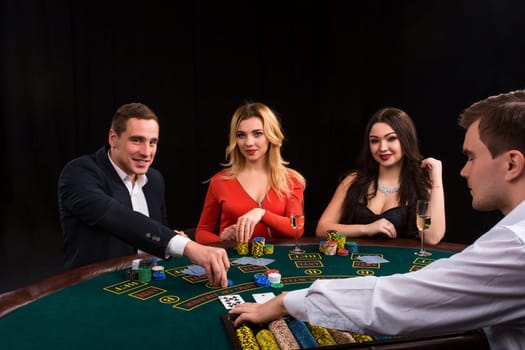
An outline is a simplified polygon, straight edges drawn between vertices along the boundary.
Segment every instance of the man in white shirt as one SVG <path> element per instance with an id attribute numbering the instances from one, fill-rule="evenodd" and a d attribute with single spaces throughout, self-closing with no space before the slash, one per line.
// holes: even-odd
<path id="1" fill-rule="evenodd" d="M 172 230 L 168 225 L 165 197 L 165 186 L 162 174 L 150 166 L 155 158 L 159 136 L 159 127 L 158 118 L 151 109 L 140 103 L 129 103 L 120 107 L 113 117 L 108 137 L 108 145 L 100 149 L 94 154 L 82 156 L 71 161 L 62 170 L 58 184 L 60 216 L 64 237 L 64 246 L 67 268 L 72 268 L 111 258 L 133 254 L 140 250 L 164 258 L 175 257 L 185 255 L 193 262 L 204 267 L 212 285 L 227 286 L 227 271 L 230 265 L 228 257 L 224 249 L 201 245 L 189 239 L 181 232 Z"/>
<path id="2" fill-rule="evenodd" d="M 414 336 L 439 334 L 483 328 L 492 349 L 524 349 L 525 339 L 525 89 L 491 97 L 473 104 L 462 113 L 459 123 L 466 131 L 463 148 L 467 161 L 460 174 L 465 178 L 472 197 L 472 207 L 477 210 L 499 210 L 506 216 L 491 229 L 463 251 L 447 259 L 441 259 L 416 272 L 380 277 L 371 276 L 334 280 L 317 280 L 310 288 L 281 294 L 264 304 L 248 303 L 236 306 L 230 313 L 239 314 L 235 322 L 235 327 L 246 321 L 261 323 L 276 319 L 288 314 L 298 319 L 326 327 L 368 334 L 384 334 Z"/>

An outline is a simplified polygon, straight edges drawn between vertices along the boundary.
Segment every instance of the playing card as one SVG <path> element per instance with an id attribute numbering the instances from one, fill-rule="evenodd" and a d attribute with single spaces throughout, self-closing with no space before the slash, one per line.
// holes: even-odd
<path id="1" fill-rule="evenodd" d="M 389 261 L 379 256 L 362 256 L 358 259 L 368 264 L 379 263 L 388 263 Z"/>
<path id="2" fill-rule="evenodd" d="M 235 305 L 239 304 L 244 303 L 244 301 L 240 295 L 227 295 L 223 296 L 218 297 L 221 302 L 226 309 L 228 310 L 232 309 Z"/>
<path id="3" fill-rule="evenodd" d="M 276 296 L 275 295 L 273 292 L 269 292 L 267 293 L 258 293 L 252 294 L 253 297 L 257 304 L 258 303 L 264 303 L 269 300 Z"/>
<path id="4" fill-rule="evenodd" d="M 260 258 L 245 257 L 234 260 L 233 259 L 233 263 L 245 265 L 250 265 L 265 266 L 275 261 L 274 259 L 264 258 Z"/>
<path id="5" fill-rule="evenodd" d="M 202 266 L 198 265 L 192 265 L 190 266 L 189 266 L 185 269 L 180 272 L 190 275 L 199 276 L 200 276 L 206 273 L 205 269 Z"/>

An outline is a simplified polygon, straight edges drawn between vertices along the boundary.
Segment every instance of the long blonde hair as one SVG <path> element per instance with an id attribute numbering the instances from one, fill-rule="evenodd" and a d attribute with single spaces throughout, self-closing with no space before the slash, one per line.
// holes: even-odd
<path id="1" fill-rule="evenodd" d="M 240 151 L 237 146 L 237 132 L 240 122 L 251 117 L 258 117 L 262 120 L 264 134 L 269 143 L 269 148 L 266 154 L 266 166 L 269 176 L 269 181 L 268 185 L 269 189 L 275 190 L 279 197 L 288 196 L 293 190 L 292 183 L 289 178 L 294 177 L 305 187 L 306 182 L 303 176 L 298 172 L 288 167 L 289 162 L 283 159 L 281 153 L 281 149 L 284 139 L 284 134 L 282 130 L 281 125 L 277 117 L 271 109 L 262 103 L 255 102 L 251 103 L 246 103 L 237 108 L 232 117 L 230 125 L 229 140 L 229 144 L 226 149 L 225 154 L 226 162 L 221 164 L 225 169 L 225 178 L 234 178 L 245 168 L 246 160 Z"/>

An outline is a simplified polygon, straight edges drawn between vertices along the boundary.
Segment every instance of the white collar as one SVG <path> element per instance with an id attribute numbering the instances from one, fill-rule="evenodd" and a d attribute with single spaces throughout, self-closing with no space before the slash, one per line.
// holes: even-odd
<path id="1" fill-rule="evenodd" d="M 126 184 L 127 183 L 131 184 L 131 177 L 127 174 L 115 163 L 113 161 L 110 155 L 109 149 L 107 154 L 110 162 L 123 182 Z M 148 178 L 145 174 L 143 175 L 137 175 L 136 182 L 136 184 L 141 188 L 148 182 Z"/>

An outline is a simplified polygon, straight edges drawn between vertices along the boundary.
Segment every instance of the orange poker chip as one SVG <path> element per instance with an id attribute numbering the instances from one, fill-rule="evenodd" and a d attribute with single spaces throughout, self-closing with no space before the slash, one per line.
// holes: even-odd
<path id="1" fill-rule="evenodd" d="M 338 255 L 341 256 L 347 256 L 349 255 L 349 251 L 346 249 L 339 249 L 337 252 Z"/>

